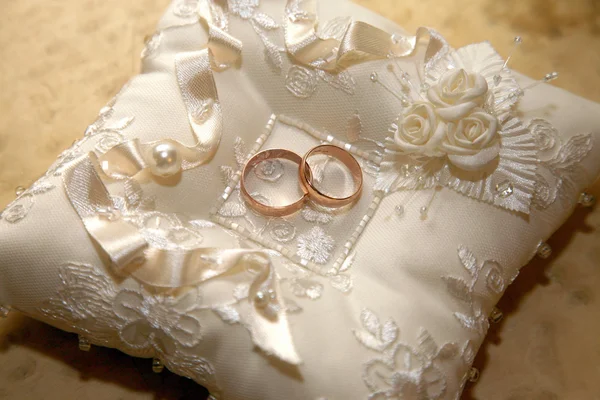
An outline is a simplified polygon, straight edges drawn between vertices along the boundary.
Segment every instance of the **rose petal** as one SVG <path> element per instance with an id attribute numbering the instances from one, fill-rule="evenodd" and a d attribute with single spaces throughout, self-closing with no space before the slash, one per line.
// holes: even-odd
<path id="1" fill-rule="evenodd" d="M 498 142 L 492 146 L 477 152 L 476 154 L 468 155 L 452 154 L 448 154 L 448 158 L 451 163 L 459 168 L 469 171 L 474 171 L 479 170 L 492 161 L 499 155 L 500 146 Z"/>
<path id="2" fill-rule="evenodd" d="M 478 104 L 474 102 L 467 102 L 455 105 L 443 108 L 437 108 L 436 112 L 438 116 L 446 121 L 456 121 L 461 119 L 468 115 L 472 110 L 478 107 Z"/>
<path id="3" fill-rule="evenodd" d="M 470 74 L 472 80 L 473 80 L 471 88 L 465 93 L 461 99 L 461 102 L 470 102 L 472 101 L 480 105 L 483 103 L 485 94 L 488 92 L 488 85 L 486 79 L 482 75 L 478 74 Z"/>

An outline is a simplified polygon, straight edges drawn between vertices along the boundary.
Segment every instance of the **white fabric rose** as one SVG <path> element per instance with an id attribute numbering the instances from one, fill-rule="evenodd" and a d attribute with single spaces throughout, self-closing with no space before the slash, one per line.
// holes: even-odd
<path id="1" fill-rule="evenodd" d="M 436 107 L 437 114 L 443 119 L 447 121 L 455 121 L 468 115 L 474 108 L 479 107 L 484 103 L 486 95 L 488 91 L 488 85 L 486 79 L 478 73 L 468 73 L 463 69 L 453 69 L 448 72 L 440 79 L 438 83 L 430 88 L 427 94 L 429 99 Z"/>
<path id="2" fill-rule="evenodd" d="M 449 122 L 446 136 L 442 142 L 441 147 L 448 156 L 450 162 L 462 169 L 467 170 L 479 170 L 498 156 L 500 148 L 500 140 L 498 130 L 499 124 L 497 118 L 484 111 L 483 109 L 475 109 L 471 114 L 455 122 Z"/>
<path id="3" fill-rule="evenodd" d="M 440 121 L 431 104 L 423 102 L 416 102 L 404 110 L 401 121 L 395 133 L 390 147 L 401 152 L 409 154 L 420 154 L 432 157 L 438 157 L 443 155 L 439 147 L 444 137 L 446 130 L 446 124 Z"/>

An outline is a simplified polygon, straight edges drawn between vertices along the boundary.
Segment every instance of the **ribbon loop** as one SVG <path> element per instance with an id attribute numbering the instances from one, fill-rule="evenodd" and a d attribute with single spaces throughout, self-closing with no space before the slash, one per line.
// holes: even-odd
<path id="1" fill-rule="evenodd" d="M 272 262 L 267 252 L 263 250 L 232 248 L 197 248 L 189 250 L 166 250 L 150 246 L 140 232 L 138 228 L 119 215 L 110 195 L 99 174 L 98 160 L 94 153 L 90 153 L 72 162 L 63 175 L 63 183 L 67 197 L 90 235 L 95 241 L 109 256 L 114 270 L 121 275 L 127 274 L 144 284 L 155 288 L 172 289 L 196 286 L 214 280 L 225 278 L 229 274 L 248 273 L 245 267 L 248 256 L 259 256 L 258 271 L 251 275 L 250 294 L 249 300 L 252 311 L 247 324 L 255 343 L 266 351 L 292 364 L 300 364 L 300 359 L 294 347 L 285 313 L 285 309 Z"/>

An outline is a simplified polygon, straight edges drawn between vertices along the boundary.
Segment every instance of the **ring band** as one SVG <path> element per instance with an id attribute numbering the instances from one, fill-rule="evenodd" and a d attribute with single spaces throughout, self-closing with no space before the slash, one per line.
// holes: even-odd
<path id="1" fill-rule="evenodd" d="M 301 182 L 307 192 L 309 197 L 317 204 L 330 208 L 336 208 L 345 206 L 354 202 L 360 197 L 362 191 L 363 181 L 362 170 L 357 160 L 347 151 L 339 147 L 331 145 L 321 145 L 312 149 L 304 156 L 300 165 L 299 176 Z M 317 154 L 324 154 L 335 158 L 344 164 L 349 170 L 356 185 L 356 190 L 352 195 L 342 198 L 337 198 L 326 195 L 314 187 L 312 180 L 312 173 L 307 162 L 308 158 Z"/>
<path id="2" fill-rule="evenodd" d="M 259 202 L 252 197 L 248 192 L 245 185 L 245 180 L 250 171 L 257 165 L 265 160 L 274 159 L 286 159 L 300 165 L 303 160 L 301 156 L 291 151 L 283 149 L 270 149 L 259 152 L 249 159 L 243 169 L 240 182 L 240 189 L 246 203 L 254 210 L 266 216 L 279 217 L 285 216 L 294 213 L 302 208 L 308 196 L 308 191 L 304 185 L 300 185 L 303 193 L 302 197 L 297 201 L 291 204 L 283 206 L 270 206 Z M 312 181 L 312 173 L 309 169 L 304 172 L 309 175 Z"/>

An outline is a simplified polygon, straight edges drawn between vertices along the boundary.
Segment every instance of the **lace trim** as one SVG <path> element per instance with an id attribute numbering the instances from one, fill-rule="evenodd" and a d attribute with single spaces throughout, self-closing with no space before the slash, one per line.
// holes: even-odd
<path id="1" fill-rule="evenodd" d="M 535 138 L 539 151 L 540 162 L 536 177 L 535 194 L 532 202 L 537 209 L 543 210 L 549 207 L 558 199 L 564 208 L 571 208 L 575 202 L 573 194 L 577 193 L 579 187 L 586 176 L 585 170 L 580 164 L 590 152 L 593 146 L 593 137 L 590 133 L 577 135 L 571 138 L 564 144 L 559 133 L 549 122 L 543 119 L 535 119 L 530 122 L 529 127 Z"/>
<path id="2" fill-rule="evenodd" d="M 110 278 L 90 265 L 71 263 L 66 263 L 59 268 L 60 285 L 55 295 L 35 309 L 47 319 L 68 327 L 95 344 L 119 348 L 136 355 L 159 358 L 167 368 L 176 373 L 193 379 L 215 393 L 219 392 L 215 376 L 215 371 L 209 361 L 193 353 L 202 339 L 199 312 L 210 308 L 206 306 L 201 306 L 202 293 L 197 289 L 191 290 L 180 296 L 176 297 L 164 294 L 151 294 L 141 286 L 134 288 L 118 289 Z"/>
<path id="3" fill-rule="evenodd" d="M 484 293 L 491 293 L 497 296 L 501 295 L 505 289 L 518 276 L 518 271 L 509 277 L 501 265 L 493 260 L 489 260 L 479 263 L 472 252 L 464 246 L 459 246 L 458 251 L 458 256 L 462 266 L 469 276 L 467 280 L 459 277 L 449 276 L 442 277 L 447 289 L 448 293 L 458 301 L 467 306 L 467 312 L 454 312 L 453 315 L 465 329 L 478 333 L 480 336 L 484 336 L 489 327 L 488 316 L 490 310 L 485 310 L 485 300 Z"/>
<path id="4" fill-rule="evenodd" d="M 17 223 L 27 217 L 34 205 L 36 196 L 46 193 L 54 189 L 55 185 L 51 182 L 51 178 L 61 176 L 66 165 L 81 155 L 82 153 L 81 147 L 90 140 L 95 140 L 96 142 L 94 147 L 97 152 L 102 153 L 123 141 L 122 131 L 128 127 L 133 123 L 134 117 L 125 117 L 117 120 L 109 124 L 108 120 L 112 118 L 115 111 L 113 107 L 120 96 L 127 88 L 126 84 L 100 111 L 96 120 L 87 128 L 83 137 L 75 141 L 72 146 L 61 153 L 45 174 L 7 206 L 4 211 L 0 214 L 0 218 L 10 223 Z"/>
<path id="5" fill-rule="evenodd" d="M 417 347 L 401 342 L 399 329 L 395 321 L 390 319 L 382 323 L 377 315 L 369 309 L 364 309 L 360 317 L 362 330 L 352 330 L 356 338 L 364 347 L 379 354 L 363 364 L 363 381 L 370 391 L 369 399 L 404 399 L 435 400 L 440 399 L 447 393 L 450 379 L 446 371 L 455 369 L 455 365 L 458 359 L 465 368 L 472 364 L 475 352 L 471 341 L 467 341 L 461 348 L 455 342 L 447 342 L 440 346 L 435 341 L 431 334 L 425 329 L 421 329 L 417 337 Z M 460 384 L 464 384 L 464 377 Z"/>

